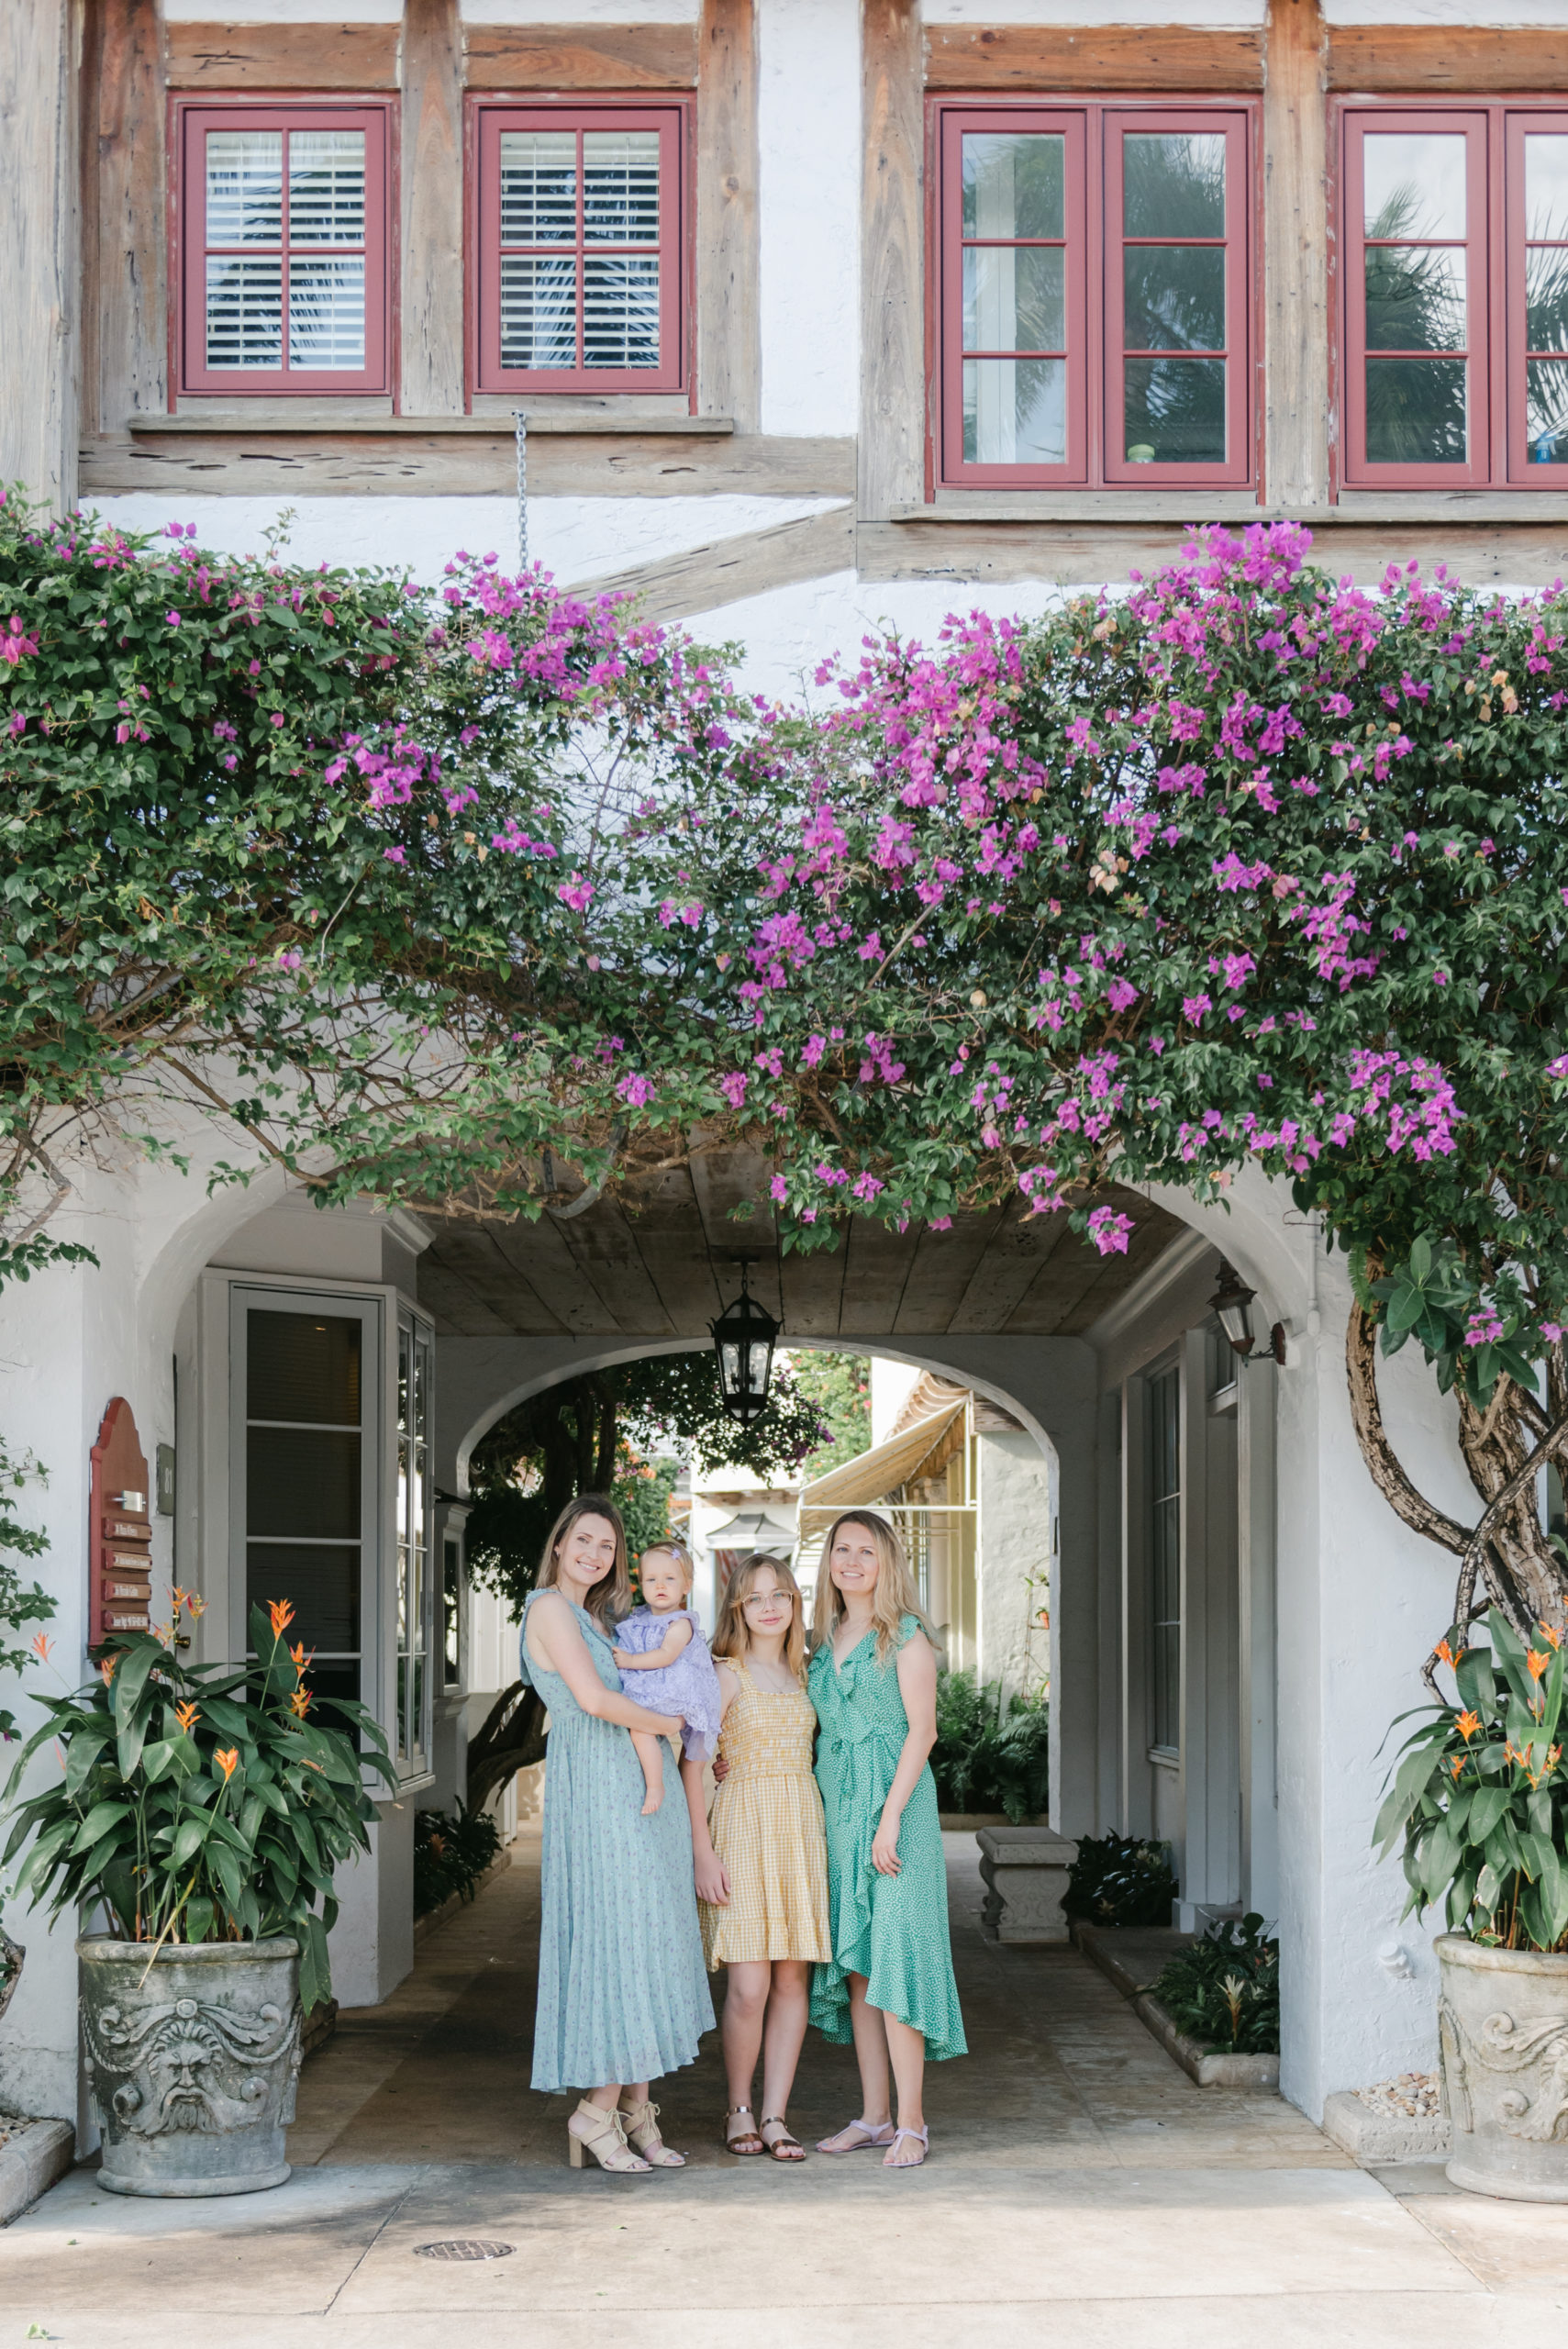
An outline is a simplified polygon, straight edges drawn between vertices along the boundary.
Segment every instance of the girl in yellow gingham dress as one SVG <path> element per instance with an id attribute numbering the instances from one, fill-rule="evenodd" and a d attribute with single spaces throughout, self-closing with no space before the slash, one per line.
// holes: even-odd
<path id="1" fill-rule="evenodd" d="M 727 1969 L 722 2033 L 730 2102 L 725 2120 L 725 2144 L 730 2153 L 798 2163 L 805 2155 L 784 2118 L 806 2021 L 810 1967 L 830 1957 L 826 1839 L 821 1799 L 812 1770 L 817 1716 L 804 1684 L 804 1613 L 801 1595 L 786 1564 L 755 1554 L 735 1570 L 712 1642 L 723 1709 L 718 1751 L 726 1768 L 708 1818 L 705 1811 L 702 1765 L 695 1758 L 682 1765 L 693 1826 L 695 1874 L 705 1948 L 709 1970 Z M 763 2062 L 762 2119 L 759 2128 L 750 2102 L 759 2054 Z"/>

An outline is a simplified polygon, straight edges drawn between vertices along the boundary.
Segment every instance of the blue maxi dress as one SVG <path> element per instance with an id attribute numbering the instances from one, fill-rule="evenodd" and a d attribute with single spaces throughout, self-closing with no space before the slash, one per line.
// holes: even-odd
<path id="1" fill-rule="evenodd" d="M 531 2087 L 545 2092 L 651 2080 L 695 2060 L 700 2034 L 715 2026 L 695 1903 L 689 1818 L 677 1766 L 664 1743 L 664 1800 L 657 1813 L 643 1817 L 644 1781 L 628 1731 L 583 1712 L 562 1676 L 529 1659 L 527 1614 L 541 1593 L 527 1601 L 520 1643 L 520 1671 L 550 1709 L 542 1849 L 542 1915 Z M 584 1609 L 573 1609 L 595 1669 L 607 1690 L 621 1693 L 610 1641 Z"/>

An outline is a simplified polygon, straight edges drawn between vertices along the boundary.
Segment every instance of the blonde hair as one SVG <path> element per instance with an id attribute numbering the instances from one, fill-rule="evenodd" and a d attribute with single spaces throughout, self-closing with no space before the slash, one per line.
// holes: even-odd
<path id="1" fill-rule="evenodd" d="M 939 1645 L 935 1632 L 920 1604 L 917 1587 L 898 1534 L 888 1521 L 872 1510 L 857 1509 L 843 1513 L 829 1529 L 823 1542 L 816 1588 L 813 1631 L 813 1646 L 829 1645 L 846 1608 L 843 1597 L 832 1581 L 829 1562 L 838 1533 L 845 1525 L 858 1525 L 869 1531 L 878 1555 L 879 1570 L 872 1602 L 873 1622 L 877 1633 L 877 1661 L 885 1667 L 894 1653 L 904 1617 L 914 1615 L 934 1648 Z"/>
<path id="2" fill-rule="evenodd" d="M 606 1496 L 586 1493 L 576 1497 L 561 1511 L 547 1538 L 535 1585 L 540 1591 L 558 1586 L 560 1579 L 560 1549 L 573 1527 L 586 1516 L 601 1517 L 612 1526 L 616 1542 L 615 1563 L 610 1575 L 590 1589 L 584 1601 L 585 1609 L 604 1626 L 610 1626 L 629 1611 L 632 1597 L 625 1525 L 617 1508 Z"/>
<path id="3" fill-rule="evenodd" d="M 683 1572 L 685 1591 L 689 1593 L 695 1582 L 695 1566 L 691 1553 L 683 1542 L 673 1538 L 651 1542 L 639 1554 L 638 1563 L 639 1581 L 642 1568 L 650 1557 L 662 1553 L 673 1558 Z"/>
<path id="4" fill-rule="evenodd" d="M 765 1569 L 773 1574 L 781 1589 L 789 1593 L 793 1602 L 791 1625 L 784 1640 L 784 1660 L 796 1680 L 804 1677 L 806 1652 L 806 1629 L 803 1596 L 789 1564 L 762 1553 L 752 1553 L 737 1566 L 729 1579 L 719 1609 L 710 1653 L 718 1659 L 742 1660 L 751 1645 L 743 1608 L 760 1573 Z"/>

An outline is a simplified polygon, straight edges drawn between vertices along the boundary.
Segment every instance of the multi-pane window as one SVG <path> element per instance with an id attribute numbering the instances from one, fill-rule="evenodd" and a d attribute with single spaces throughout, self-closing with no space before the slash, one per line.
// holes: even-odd
<path id="1" fill-rule="evenodd" d="M 1162 1752 L 1177 1753 L 1180 1744 L 1181 1544 L 1180 1371 L 1173 1366 L 1150 1379 L 1148 1383 L 1151 1726 L 1152 1748 Z"/>
<path id="2" fill-rule="evenodd" d="M 302 1644 L 310 1661 L 307 1683 L 316 1697 L 360 1698 L 369 1635 L 364 1593 L 373 1589 L 378 1520 L 376 1416 L 379 1314 L 376 1306 L 330 1297 L 314 1300 L 298 1293 L 237 1290 L 234 1297 L 235 1432 L 231 1474 L 247 1642 L 251 1608 L 286 1600 L 295 1610 L 287 1642 Z"/>
<path id="3" fill-rule="evenodd" d="M 381 390 L 386 386 L 385 110 L 380 106 L 272 108 L 187 106 L 181 121 L 182 215 L 182 384 L 186 391 L 259 393 Z"/>
<path id="4" fill-rule="evenodd" d="M 397 1686 L 396 1690 L 397 1758 L 404 1774 L 415 1775 L 427 1765 L 432 1691 L 429 1667 L 434 1610 L 431 1568 L 432 1492 L 429 1470 L 432 1345 L 425 1328 L 404 1317 L 399 1322 L 398 1342 L 395 1505 Z"/>
<path id="5" fill-rule="evenodd" d="M 1346 234 L 1341 346 L 1345 418 L 1343 478 L 1349 487 L 1551 485 L 1540 468 L 1568 465 L 1568 114 L 1548 108 L 1480 106 L 1412 107 L 1356 106 L 1344 112 L 1341 206 Z"/>
<path id="6" fill-rule="evenodd" d="M 939 106 L 940 185 L 939 342 L 940 377 L 939 478 L 951 484 L 1019 486 L 1246 483 L 1252 477 L 1250 117 L 1244 107 Z"/>
<path id="7" fill-rule="evenodd" d="M 683 116 L 680 107 L 484 107 L 478 113 L 478 224 L 477 388 L 610 392 L 679 389 L 684 379 L 683 344 Z"/>

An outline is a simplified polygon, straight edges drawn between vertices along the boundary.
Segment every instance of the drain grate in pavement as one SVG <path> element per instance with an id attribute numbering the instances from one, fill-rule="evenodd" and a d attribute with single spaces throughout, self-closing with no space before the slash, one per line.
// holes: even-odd
<path id="1" fill-rule="evenodd" d="M 416 2247 L 415 2255 L 440 2261 L 477 2262 L 502 2258 L 514 2254 L 515 2246 L 506 2242 L 467 2239 L 448 2239 L 428 2243 Z"/>

